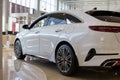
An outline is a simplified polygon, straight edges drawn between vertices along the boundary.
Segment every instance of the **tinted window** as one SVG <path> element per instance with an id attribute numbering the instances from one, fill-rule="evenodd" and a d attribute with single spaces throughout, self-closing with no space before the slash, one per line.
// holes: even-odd
<path id="1" fill-rule="evenodd" d="M 65 16 L 68 24 L 71 23 L 80 23 L 81 21 L 75 17 L 71 15 L 67 14 Z"/>
<path id="2" fill-rule="evenodd" d="M 111 11 L 90 11 L 86 12 L 86 13 L 100 20 L 110 22 L 115 22 L 120 23 L 120 13 Z"/>
<path id="3" fill-rule="evenodd" d="M 48 22 L 47 26 L 60 24 L 66 24 L 67 23 L 65 18 L 64 15 L 65 14 L 59 13 L 55 14 L 53 14 L 49 16 Z"/>

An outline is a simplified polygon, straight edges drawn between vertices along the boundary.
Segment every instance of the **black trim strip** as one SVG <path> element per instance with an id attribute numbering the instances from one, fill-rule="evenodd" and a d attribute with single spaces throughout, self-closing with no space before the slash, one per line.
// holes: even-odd
<path id="1" fill-rule="evenodd" d="M 114 55 L 118 55 L 118 53 L 97 53 L 99 54 L 95 54 L 95 56 L 103 56 Z"/>

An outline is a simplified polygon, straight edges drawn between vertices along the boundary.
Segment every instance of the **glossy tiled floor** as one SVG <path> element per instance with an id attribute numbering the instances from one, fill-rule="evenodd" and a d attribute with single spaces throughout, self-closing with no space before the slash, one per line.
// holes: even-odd
<path id="1" fill-rule="evenodd" d="M 103 70 L 102 68 L 102 70 L 86 68 L 87 69 L 83 68 L 85 69 L 79 69 L 77 73 L 73 76 L 69 77 L 61 75 L 57 69 L 54 63 L 49 63 L 51 62 L 44 61 L 40 59 L 27 56 L 25 60 L 24 61 L 20 60 L 17 60 L 14 55 L 13 49 L 11 48 L 3 48 L 3 53 L 4 65 L 3 63 L 4 67 L 3 69 L 4 80 L 120 80 L 120 76 L 119 76 L 120 74 L 119 69 L 111 69 Z"/>

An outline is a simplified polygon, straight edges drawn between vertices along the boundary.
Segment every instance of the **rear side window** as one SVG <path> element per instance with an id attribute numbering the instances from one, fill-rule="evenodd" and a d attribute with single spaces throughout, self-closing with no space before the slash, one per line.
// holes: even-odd
<path id="1" fill-rule="evenodd" d="M 120 23 L 120 13 L 119 12 L 107 11 L 88 11 L 90 12 L 85 12 L 88 14 L 100 20 L 108 22 L 113 22 Z"/>
<path id="2" fill-rule="evenodd" d="M 49 17 L 47 26 L 55 25 L 62 24 L 67 24 L 66 20 L 63 14 L 62 13 L 59 13 L 55 14 L 50 15 L 50 17 Z"/>

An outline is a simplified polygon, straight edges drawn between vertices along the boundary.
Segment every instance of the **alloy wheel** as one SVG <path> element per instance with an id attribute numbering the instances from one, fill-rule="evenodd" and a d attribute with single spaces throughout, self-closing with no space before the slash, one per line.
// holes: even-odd
<path id="1" fill-rule="evenodd" d="M 15 43 L 14 48 L 15 55 L 17 59 L 24 59 L 25 57 L 26 56 L 22 54 L 22 49 L 21 44 L 19 40 L 18 39 Z"/>
<path id="2" fill-rule="evenodd" d="M 74 58 L 72 49 L 68 46 L 67 45 L 63 45 L 60 47 L 59 48 L 57 51 L 56 56 L 56 63 L 58 68 L 60 72 L 66 75 L 68 75 L 72 73 L 74 68 Z"/>

